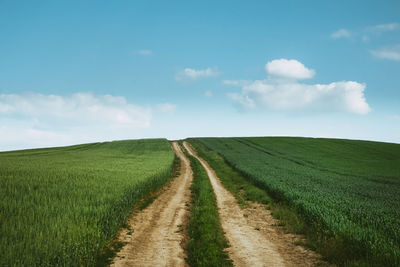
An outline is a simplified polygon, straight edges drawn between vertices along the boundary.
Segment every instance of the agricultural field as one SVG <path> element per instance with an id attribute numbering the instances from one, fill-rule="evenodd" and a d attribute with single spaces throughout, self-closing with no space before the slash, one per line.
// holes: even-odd
<path id="1" fill-rule="evenodd" d="M 111 240 L 123 223 L 135 204 L 144 197 L 164 184 L 171 175 L 174 159 L 170 144 L 166 139 L 148 139 L 86 144 L 67 147 L 25 150 L 0 153 L 0 247 L 1 253 L 0 266 L 68 266 L 93 265 L 106 244 Z"/>
<path id="2" fill-rule="evenodd" d="M 386 143 L 332 139 L 267 137 L 265 138 L 199 138 L 187 140 L 195 147 L 201 144 L 221 155 L 225 161 L 252 183 L 265 190 L 275 199 L 295 209 L 324 242 L 326 247 L 319 249 L 329 260 L 338 264 L 362 264 L 386 266 L 399 266 L 400 259 L 400 145 Z"/>

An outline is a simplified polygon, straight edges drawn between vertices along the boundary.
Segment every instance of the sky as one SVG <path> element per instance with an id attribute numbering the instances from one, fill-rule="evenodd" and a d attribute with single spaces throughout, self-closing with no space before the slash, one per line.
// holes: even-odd
<path id="1" fill-rule="evenodd" d="M 171 139 L 205 136 L 298 136 L 358 139 L 400 143 L 400 1 L 112 1 L 38 1 L 0 0 L 0 151 L 29 148 L 56 146 L 111 140 L 161 137 Z"/>

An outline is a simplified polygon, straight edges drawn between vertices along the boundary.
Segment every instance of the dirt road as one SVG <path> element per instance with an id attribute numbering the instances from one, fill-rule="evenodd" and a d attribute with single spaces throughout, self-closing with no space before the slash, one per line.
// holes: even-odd
<path id="1" fill-rule="evenodd" d="M 311 266 L 324 264 L 320 260 L 320 256 L 313 252 L 305 249 L 299 246 L 294 246 L 293 241 L 297 238 L 295 235 L 285 234 L 275 226 L 277 222 L 268 211 L 262 205 L 254 204 L 249 208 L 245 209 L 241 209 L 233 195 L 224 188 L 216 174 L 210 167 L 207 162 L 197 156 L 195 152 L 188 143 L 184 142 L 185 149 L 200 161 L 207 172 L 216 195 L 220 218 L 223 229 L 230 246 L 227 250 L 235 266 Z"/>
<path id="2" fill-rule="evenodd" d="M 190 185 L 193 177 L 189 160 L 184 156 L 178 143 L 173 142 L 172 145 L 174 151 L 181 160 L 181 165 L 180 176 L 172 180 L 170 184 L 154 201 L 154 202 L 141 212 L 132 215 L 128 222 L 132 229 L 130 235 L 128 230 L 124 230 L 120 235 L 119 240 L 127 243 L 117 255 L 112 266 L 186 266 L 183 245 L 184 235 L 182 230 L 188 218 L 188 214 L 187 205 L 190 201 Z"/>
<path id="3" fill-rule="evenodd" d="M 165 186 L 154 202 L 142 211 L 132 214 L 128 221 L 131 230 L 124 229 L 118 239 L 126 244 L 114 259 L 112 266 L 187 266 L 185 259 L 184 243 L 185 238 L 183 230 L 188 220 L 188 210 L 187 205 L 190 201 L 190 187 L 193 177 L 189 159 L 183 153 L 178 143 L 172 142 L 172 148 L 181 160 L 180 176 L 171 181 L 169 185 Z M 219 214 L 222 226 L 230 246 L 227 250 L 235 266 L 304 266 L 325 265 L 316 253 L 293 244 L 298 236 L 283 233 L 277 226 L 277 222 L 263 205 L 253 203 L 249 208 L 241 209 L 232 194 L 224 188 L 216 174 L 204 160 L 197 156 L 195 152 L 188 143 L 184 142 L 185 149 L 200 161 L 207 172 L 216 195 Z"/>

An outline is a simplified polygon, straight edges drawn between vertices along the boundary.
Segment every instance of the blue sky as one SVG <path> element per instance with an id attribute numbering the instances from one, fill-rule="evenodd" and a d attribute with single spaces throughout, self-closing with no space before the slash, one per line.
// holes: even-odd
<path id="1" fill-rule="evenodd" d="M 0 150 L 50 146 L 120 139 L 157 137 L 182 138 L 193 136 L 268 136 L 272 135 L 330 137 L 400 142 L 400 1 L 129 1 L 13 1 L 1 0 L 0 5 Z"/>

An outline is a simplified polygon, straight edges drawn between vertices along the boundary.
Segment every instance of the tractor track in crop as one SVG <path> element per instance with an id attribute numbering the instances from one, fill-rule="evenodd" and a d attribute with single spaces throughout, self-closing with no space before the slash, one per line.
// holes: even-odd
<path id="1" fill-rule="evenodd" d="M 169 185 L 165 186 L 163 192 L 146 208 L 140 212 L 132 214 L 128 221 L 131 230 L 125 229 L 119 234 L 119 241 L 127 243 L 117 254 L 111 266 L 187 266 L 185 259 L 186 257 L 184 247 L 186 242 L 184 233 L 188 218 L 188 204 L 190 201 L 190 187 L 193 176 L 189 160 L 183 153 L 178 143 L 173 141 L 172 148 L 181 161 L 180 175 L 172 180 Z"/>

